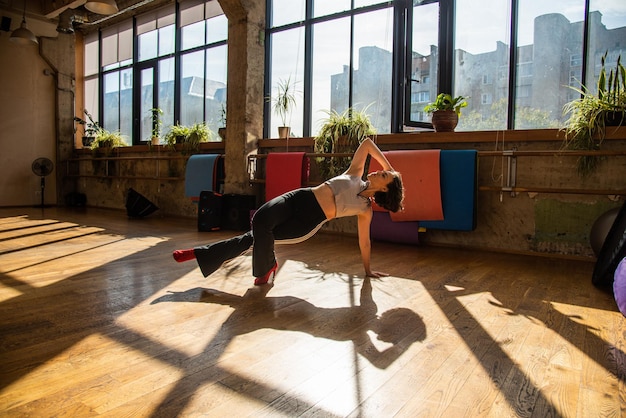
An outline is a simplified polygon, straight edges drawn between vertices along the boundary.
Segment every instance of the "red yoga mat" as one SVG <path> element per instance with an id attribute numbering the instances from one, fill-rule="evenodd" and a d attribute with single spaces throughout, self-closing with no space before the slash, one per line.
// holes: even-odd
<path id="1" fill-rule="evenodd" d="M 269 153 L 266 162 L 266 172 L 265 195 L 266 201 L 292 190 L 302 187 L 308 180 L 308 164 L 304 163 L 309 160 L 305 158 L 305 152 L 289 152 L 285 153 Z"/>
<path id="2" fill-rule="evenodd" d="M 401 173 L 405 190 L 404 211 L 390 214 L 392 221 L 432 221 L 444 219 L 442 205 L 440 179 L 440 150 L 404 150 L 383 152 L 394 169 Z M 376 171 L 382 169 L 379 163 L 372 159 L 370 166 L 370 171 Z M 375 210 L 384 210 L 374 205 Z"/>

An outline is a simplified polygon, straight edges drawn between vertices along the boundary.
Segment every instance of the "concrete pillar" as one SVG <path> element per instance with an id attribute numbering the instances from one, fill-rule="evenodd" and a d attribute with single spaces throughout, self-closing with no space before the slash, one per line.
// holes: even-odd
<path id="1" fill-rule="evenodd" d="M 256 152 L 258 139 L 262 137 L 263 132 L 264 82 L 264 56 L 265 2 L 256 0 L 218 0 L 228 20 L 228 75 L 227 98 L 227 128 L 225 144 L 225 164 L 226 170 L 225 193 L 251 194 L 247 174 L 247 155 Z"/>
<path id="2" fill-rule="evenodd" d="M 39 54 L 51 69 L 43 74 L 54 78 L 55 92 L 55 121 L 56 155 L 57 204 L 64 205 L 64 195 L 76 190 L 74 180 L 66 176 L 66 167 L 60 163 L 73 157 L 74 143 L 74 126 L 73 119 L 74 115 L 75 63 L 75 36 L 68 34 L 60 33 L 54 38 L 41 37 L 39 47 Z"/>

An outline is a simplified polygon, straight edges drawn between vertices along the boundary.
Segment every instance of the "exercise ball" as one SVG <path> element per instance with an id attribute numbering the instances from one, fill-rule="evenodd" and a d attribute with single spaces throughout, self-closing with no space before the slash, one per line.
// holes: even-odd
<path id="1" fill-rule="evenodd" d="M 626 256 L 618 265 L 614 275 L 614 281 L 613 285 L 614 295 L 616 302 L 621 313 L 626 317 Z"/>
<path id="2" fill-rule="evenodd" d="M 616 207 L 599 216 L 592 226 L 590 233 L 590 244 L 595 255 L 598 256 L 601 250 L 605 240 L 616 218 L 620 208 Z"/>

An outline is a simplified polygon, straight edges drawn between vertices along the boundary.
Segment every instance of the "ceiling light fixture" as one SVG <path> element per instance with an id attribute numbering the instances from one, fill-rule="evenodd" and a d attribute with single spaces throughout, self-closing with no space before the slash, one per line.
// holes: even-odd
<path id="1" fill-rule="evenodd" d="M 91 12 L 103 15 L 111 15 L 118 12 L 119 10 L 115 0 L 90 0 L 85 3 L 85 8 Z"/>
<path id="2" fill-rule="evenodd" d="M 23 17 L 21 24 L 21 26 L 13 31 L 10 37 L 10 40 L 15 43 L 24 45 L 33 44 L 38 44 L 38 41 L 36 37 L 26 26 L 25 14 L 26 6 L 26 0 L 24 0 L 24 4 Z"/>

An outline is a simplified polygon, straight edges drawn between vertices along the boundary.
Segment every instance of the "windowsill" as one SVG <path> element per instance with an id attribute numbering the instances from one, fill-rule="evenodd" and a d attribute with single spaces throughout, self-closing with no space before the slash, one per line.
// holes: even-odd
<path id="1" fill-rule="evenodd" d="M 182 145 L 176 145 L 173 150 L 169 145 L 142 145 L 127 146 L 116 148 L 111 152 L 111 156 L 120 154 L 144 152 L 147 154 L 170 153 L 181 153 L 182 149 Z M 208 142 L 200 144 L 198 150 L 201 151 L 218 151 L 223 152 L 224 148 L 224 143 L 220 140 L 215 142 Z M 76 148 L 75 152 L 80 155 L 91 154 L 95 152 L 89 148 Z"/>
<path id="2" fill-rule="evenodd" d="M 565 139 L 563 130 L 557 129 L 540 129 L 536 130 L 515 130 L 493 131 L 451 132 L 417 132 L 376 135 L 376 142 L 380 144 L 393 144 L 397 145 L 422 143 L 435 144 L 458 143 L 494 143 L 495 141 L 518 142 L 561 142 Z M 314 141 L 313 137 L 306 138 L 272 139 L 264 139 L 259 141 L 259 148 L 273 148 L 279 146 L 286 146 L 301 147 L 312 146 Z M 626 126 L 607 128 L 605 140 L 626 139 Z"/>
<path id="3" fill-rule="evenodd" d="M 388 144 L 400 145 L 409 144 L 484 143 L 494 143 L 495 141 L 514 142 L 562 142 L 564 138 L 564 130 L 554 129 L 540 129 L 534 130 L 477 131 L 467 132 L 416 132 L 376 135 L 376 142 L 383 145 Z M 294 147 L 312 147 L 314 143 L 314 137 L 284 139 L 274 138 L 259 140 L 259 148 Z M 178 144 L 175 149 L 165 145 L 150 146 L 146 144 L 117 148 L 113 151 L 114 155 L 143 152 L 150 154 L 181 152 L 181 148 Z M 605 140 L 621 140 L 626 139 L 626 126 L 607 128 Z M 209 142 L 200 144 L 199 151 L 217 151 L 224 152 L 224 142 Z M 88 148 L 75 149 L 78 155 L 93 154 L 92 150 Z"/>

